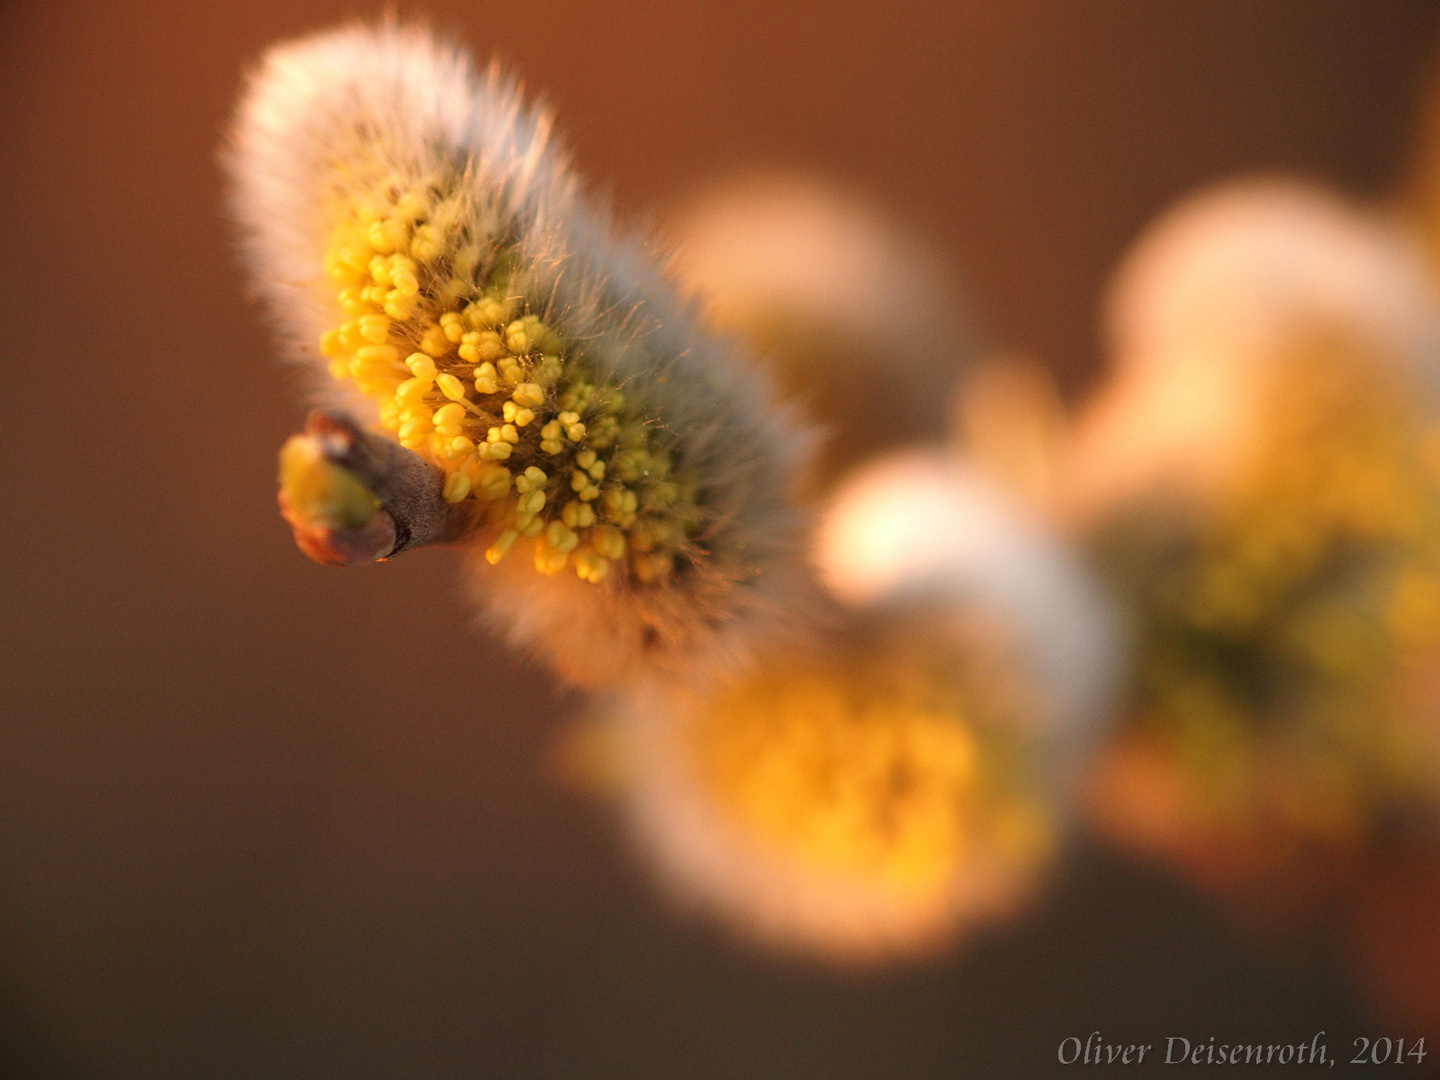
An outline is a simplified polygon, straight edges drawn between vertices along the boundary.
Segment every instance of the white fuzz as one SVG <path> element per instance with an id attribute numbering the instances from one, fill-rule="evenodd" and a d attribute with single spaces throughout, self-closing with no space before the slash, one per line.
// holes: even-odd
<path id="1" fill-rule="evenodd" d="M 552 137 L 550 116 L 522 101 L 516 84 L 493 67 L 480 77 L 464 53 L 417 27 L 353 26 L 274 47 L 263 57 L 241 103 L 226 159 L 251 282 L 274 316 L 287 356 L 314 369 L 319 396 L 333 397 L 342 384 L 327 378 L 316 340 L 343 317 L 321 266 L 334 224 L 334 198 L 349 172 L 379 162 L 406 181 L 446 170 L 463 177 L 473 230 L 513 249 L 518 267 L 509 281 L 521 304 L 582 353 L 593 374 L 642 404 L 655 427 L 675 437 L 676 466 L 695 478 L 704 526 L 693 536 L 698 555 L 663 584 L 641 587 L 620 573 L 594 585 L 567 574 L 546 577 L 517 555 L 492 566 L 481 555 L 491 535 L 474 542 L 467 562 L 475 591 L 489 618 L 514 640 L 540 651 L 568 677 L 587 683 L 614 682 L 695 659 L 738 656 L 802 607 L 803 575 L 794 552 L 800 523 L 788 494 L 806 438 L 794 420 L 773 407 L 767 384 L 734 343 L 704 333 L 697 317 L 634 240 L 618 238 L 608 218 L 588 204 Z M 339 402 L 373 421 L 374 407 L 358 394 Z"/>
<path id="2" fill-rule="evenodd" d="M 1066 751 L 1091 743 L 1109 717 L 1123 654 L 1115 612 L 1071 552 L 984 479 L 947 454 L 908 452 L 881 459 L 848 480 L 834 495 L 816 531 L 815 556 L 822 578 L 837 597 L 853 607 L 917 603 L 941 597 L 963 615 L 981 612 L 1014 637 L 1028 677 L 1046 702 L 1041 715 Z M 1058 757 L 1073 767 L 1074 759 L 1066 752 Z"/>
<path id="3" fill-rule="evenodd" d="M 1149 228 L 1123 261 L 1111 287 L 1107 315 L 1112 380 L 1081 425 L 1070 493 L 1079 519 L 1142 491 L 1169 488 L 1207 498 L 1246 452 L 1252 413 L 1273 361 L 1307 334 L 1341 332 L 1410 370 L 1433 397 L 1439 390 L 1440 314 L 1418 245 L 1385 220 L 1322 188 L 1294 181 L 1258 179 L 1226 184 L 1187 199 Z"/>
<path id="4" fill-rule="evenodd" d="M 962 290 L 951 268 L 923 237 L 911 233 L 868 202 L 821 179 L 781 174 L 754 174 L 704 188 L 681 203 L 666 228 L 676 247 L 674 267 L 716 325 L 743 333 L 775 369 L 779 383 L 824 427 L 833 455 L 845 455 L 847 466 L 899 443 L 943 439 L 949 391 L 977 349 Z"/>

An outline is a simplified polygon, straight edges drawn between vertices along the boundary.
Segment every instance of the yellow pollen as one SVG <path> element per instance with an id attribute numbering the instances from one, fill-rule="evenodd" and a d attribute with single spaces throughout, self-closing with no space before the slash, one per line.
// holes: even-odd
<path id="1" fill-rule="evenodd" d="M 435 384 L 446 397 L 453 401 L 464 401 L 466 397 L 464 385 L 456 376 L 448 373 L 436 376 Z"/>
<path id="2" fill-rule="evenodd" d="M 499 389 L 498 374 L 493 364 L 486 362 L 479 365 L 474 372 L 474 384 L 478 393 L 486 395 L 497 393 Z"/>
<path id="3" fill-rule="evenodd" d="M 592 551 L 581 549 L 575 553 L 574 557 L 576 574 L 582 579 L 593 584 L 600 584 L 608 575 L 610 564 L 608 560 Z"/>
<path id="4" fill-rule="evenodd" d="M 420 400 L 434 385 L 432 381 L 425 378 L 415 377 L 404 381 L 396 388 L 395 397 L 402 402 L 412 402 Z"/>
<path id="5" fill-rule="evenodd" d="M 405 446 L 445 470 L 444 497 L 454 503 L 472 499 L 493 504 L 494 523 L 512 522 L 486 554 L 497 558 L 520 536 L 537 540 L 536 563 L 548 574 L 572 564 L 580 579 L 598 583 L 637 553 L 656 557 L 621 579 L 628 583 L 659 579 L 701 524 L 692 487 L 655 486 L 671 467 L 672 437 L 639 412 L 626 411 L 624 395 L 610 383 L 597 382 L 583 346 L 572 347 L 511 288 L 515 249 L 477 240 L 465 180 L 458 173 L 409 178 L 377 168 L 374 185 L 362 195 L 338 195 L 331 243 L 323 267 L 335 283 L 336 324 L 319 338 L 331 373 L 374 400 L 380 423 Z M 624 480 L 627 488 L 599 509 L 606 478 Z M 615 455 L 628 453 L 647 468 L 618 471 Z M 645 526 L 644 553 L 628 542 L 628 531 Z M 546 496 L 553 477 L 556 488 L 570 487 L 565 500 Z M 354 189 L 363 174 L 352 167 L 343 183 Z"/>
<path id="6" fill-rule="evenodd" d="M 413 315 L 418 305 L 418 301 L 415 296 L 403 293 L 399 290 L 392 290 L 386 295 L 383 307 L 386 314 L 397 321 L 405 321 Z"/>
<path id="7" fill-rule="evenodd" d="M 447 502 L 456 503 L 462 500 L 470 493 L 471 485 L 470 477 L 464 471 L 458 471 L 449 475 L 444 483 L 443 496 Z"/>
<path id="8" fill-rule="evenodd" d="M 504 530 L 484 553 L 487 561 L 493 565 L 498 564 L 510 550 L 520 535 L 517 530 L 512 528 Z"/>

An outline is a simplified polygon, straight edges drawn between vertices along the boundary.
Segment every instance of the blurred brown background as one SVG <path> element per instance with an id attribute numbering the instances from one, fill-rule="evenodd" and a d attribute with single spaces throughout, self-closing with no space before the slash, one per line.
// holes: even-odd
<path id="1" fill-rule="evenodd" d="M 304 412 L 239 287 L 214 159 L 243 65 L 270 41 L 374 8 L 315 0 L 235 5 L 10 2 L 0 10 L 0 349 L 0 489 L 9 548 L 0 584 L 0 1075 L 78 1077 L 1031 1077 L 1051 1071 L 1060 1039 L 1100 1028 L 1107 1038 L 1160 1042 L 1166 1034 L 1298 1040 L 1325 1028 L 1337 1054 L 1354 1034 L 1375 1035 L 1325 941 L 1261 950 L 1169 879 L 1081 843 L 1044 902 L 1027 918 L 928 965 L 860 977 L 766 960 L 667 910 L 600 810 L 555 790 L 542 765 L 546 736 L 576 703 L 469 626 L 445 552 L 351 572 L 323 571 L 296 553 L 273 507 L 274 451 Z M 1149 216 L 1195 184 L 1246 169 L 1294 169 L 1379 195 L 1400 173 L 1419 81 L 1440 36 L 1440 7 L 1432 2 L 978 0 L 908 8 L 871 1 L 718 4 L 478 2 L 422 9 L 485 54 L 497 49 L 557 106 L 585 172 L 631 217 L 712 176 L 759 163 L 823 170 L 898 209 L 963 263 L 993 339 L 1049 357 L 1076 390 L 1095 368 L 1094 309 L 1107 268 Z"/>

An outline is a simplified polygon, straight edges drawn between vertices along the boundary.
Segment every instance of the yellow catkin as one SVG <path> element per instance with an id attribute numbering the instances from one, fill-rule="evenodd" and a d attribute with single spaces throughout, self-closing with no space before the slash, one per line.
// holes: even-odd
<path id="1" fill-rule="evenodd" d="M 1406 671 L 1440 654 L 1440 478 L 1425 456 L 1426 435 L 1409 390 L 1357 342 L 1320 336 L 1283 357 L 1260 405 L 1257 444 L 1219 506 L 1202 525 L 1137 526 L 1127 516 L 1103 544 L 1120 580 L 1133 593 L 1142 621 L 1138 667 L 1142 718 L 1147 737 L 1168 748 L 1203 798 L 1199 810 L 1217 821 L 1248 828 L 1274 814 L 1303 830 L 1328 836 L 1349 834 L 1380 808 L 1417 797 L 1434 798 L 1437 748 L 1407 711 Z"/>
<path id="2" fill-rule="evenodd" d="M 445 471 L 444 498 L 494 504 L 515 497 L 486 556 L 493 562 L 503 558 L 520 535 L 537 540 L 536 568 L 552 574 L 568 565 L 586 582 L 614 580 L 617 566 L 633 584 L 657 583 L 670 577 L 687 556 L 701 522 L 692 482 L 677 496 L 659 488 L 676 466 L 672 441 L 616 388 L 596 379 L 584 354 L 507 288 L 513 249 L 495 249 L 466 219 L 460 176 L 442 174 L 408 185 L 376 172 L 376 183 L 357 196 L 356 169 L 346 179 L 353 193 L 335 197 L 333 233 L 323 266 L 336 285 L 337 321 L 319 340 L 332 372 L 375 400 L 380 421 L 400 442 Z M 642 468 L 617 469 L 617 454 L 642 463 Z M 649 529 L 641 547 L 630 542 L 631 529 Z"/>
<path id="3" fill-rule="evenodd" d="M 859 642 L 826 655 L 776 655 L 755 672 L 702 698 L 682 729 L 697 775 L 722 816 L 763 847 L 821 873 L 862 880 L 901 895 L 931 894 L 952 884 L 965 860 L 982 851 L 1018 864 L 1039 858 L 1048 848 L 1052 817 L 1034 767 L 1038 754 L 1008 717 L 998 695 L 981 690 L 985 674 L 968 673 L 951 657 L 927 657 L 925 646 L 876 650 L 874 642 Z M 1036 826 L 1026 837 L 1011 826 L 1022 818 Z"/>

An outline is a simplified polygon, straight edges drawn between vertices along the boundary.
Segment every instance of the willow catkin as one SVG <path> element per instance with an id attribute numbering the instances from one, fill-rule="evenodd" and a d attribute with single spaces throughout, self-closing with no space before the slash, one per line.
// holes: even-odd
<path id="1" fill-rule="evenodd" d="M 607 217 L 589 205 L 551 134 L 551 117 L 522 100 L 518 86 L 495 67 L 479 76 L 464 53 L 417 27 L 351 26 L 275 47 L 262 58 L 241 101 L 226 159 L 247 268 L 279 331 L 283 351 L 311 373 L 316 399 L 352 412 L 427 465 L 427 495 L 439 508 L 425 539 L 460 539 L 474 591 L 491 622 L 580 682 L 608 682 L 706 657 L 737 656 L 796 615 L 805 586 L 794 555 L 800 522 L 789 491 L 806 437 L 796 420 L 774 407 L 767 383 L 734 343 L 708 334 L 637 242 L 618 236 Z M 306 454 L 294 451 L 281 498 L 296 529 L 322 546 L 339 533 L 297 479 Z M 409 526 L 385 492 L 377 492 L 399 539 L 368 554 L 379 558 L 403 549 Z"/>
<path id="2" fill-rule="evenodd" d="M 739 931 L 775 948 L 856 963 L 928 951 L 975 927 L 1013 913 L 1033 892 L 1066 830 L 1069 791 L 1107 722 L 1119 655 L 1115 620 L 1079 565 L 1050 537 L 942 456 L 910 453 L 878 461 L 841 485 L 824 515 L 817 557 L 847 615 L 817 642 L 770 652 L 744 671 L 699 689 L 682 681 L 627 696 L 612 707 L 624 767 L 618 770 L 620 794 L 640 845 L 683 903 L 714 913 Z"/>

